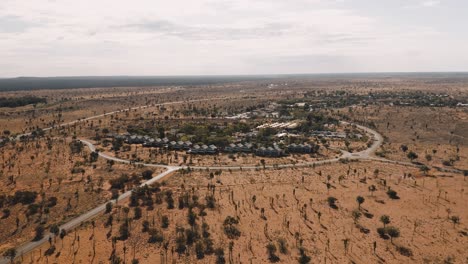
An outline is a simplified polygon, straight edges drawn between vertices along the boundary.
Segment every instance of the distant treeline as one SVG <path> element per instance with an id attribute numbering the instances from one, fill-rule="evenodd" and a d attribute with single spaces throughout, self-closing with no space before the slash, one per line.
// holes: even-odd
<path id="1" fill-rule="evenodd" d="M 185 76 L 175 76 L 173 77 L 51 77 L 44 78 L 28 77 L 24 77 L 4 79 L 0 79 L 0 91 L 32 90 L 47 89 L 60 89 L 83 88 L 108 87 L 135 87 L 154 86 L 183 85 L 205 85 L 221 83 L 226 83 L 242 81 L 257 80 L 265 80 L 275 78 L 274 76 Z"/>
<path id="2" fill-rule="evenodd" d="M 385 79 L 394 77 L 403 78 L 421 78 L 427 82 L 466 82 L 468 78 L 468 73 L 341 73 L 331 74 L 289 74 L 267 75 L 228 75 L 184 76 L 95 76 L 73 77 L 46 77 L 42 78 L 34 77 L 24 77 L 0 79 L 0 91 L 32 90 L 47 89 L 93 88 L 96 87 L 133 87 L 156 86 L 181 85 L 181 86 L 218 84 L 245 81 L 272 81 L 280 79 L 331 79 L 343 81 L 358 78 Z"/>
<path id="3" fill-rule="evenodd" d="M 37 97 L 33 96 L 26 96 L 24 97 L 12 98 L 8 98 L 0 97 L 0 107 L 19 107 L 31 104 L 46 103 L 47 103 L 46 99 L 44 98 Z"/>

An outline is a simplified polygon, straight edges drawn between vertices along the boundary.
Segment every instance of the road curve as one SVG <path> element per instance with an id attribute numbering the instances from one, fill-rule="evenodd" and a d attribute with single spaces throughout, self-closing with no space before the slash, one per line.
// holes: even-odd
<path id="1" fill-rule="evenodd" d="M 387 162 L 393 161 L 372 157 L 376 150 L 380 147 L 383 142 L 383 137 L 376 131 L 364 126 L 356 125 L 359 128 L 373 135 L 374 141 L 372 145 L 367 149 L 363 151 L 355 153 L 344 152 L 339 158 L 336 158 L 297 164 L 266 165 L 265 169 L 304 167 L 329 164 L 345 159 L 350 159 L 354 160 L 363 159 Z M 264 168 L 261 166 L 185 166 L 174 166 L 159 164 L 150 164 L 138 162 L 132 162 L 128 160 L 117 158 L 98 151 L 99 156 L 105 159 L 122 163 L 140 165 L 148 167 L 165 168 L 166 170 L 149 180 L 144 182 L 139 186 L 150 185 L 163 178 L 171 173 L 180 169 L 190 168 L 200 170 L 231 170 L 254 169 Z M 77 123 L 111 115 L 117 113 L 146 108 L 152 106 L 159 106 L 175 104 L 187 102 L 195 102 L 227 98 L 212 98 L 208 99 L 202 99 L 170 102 L 158 104 L 141 106 L 114 111 L 77 120 L 42 129 L 45 131 L 58 127 L 62 127 L 72 125 Z M 69 231 L 83 223 L 92 219 L 104 211 L 107 203 L 105 203 L 75 218 L 60 226 L 61 229 Z M 17 256 L 27 254 L 48 241 L 49 237 L 54 236 L 48 232 L 41 240 L 29 242 L 16 248 Z M 132 189 L 119 196 L 117 200 L 112 200 L 108 202 L 114 203 L 119 200 L 127 198 L 131 195 Z M 83 143 L 92 151 L 96 151 L 96 147 L 90 142 L 84 139 L 78 139 Z M 6 258 L 0 258 L 0 264 L 8 264 L 9 260 Z M 16 140 L 23 136 L 31 135 L 31 133 L 25 133 L 16 136 Z M 345 124 L 352 124 L 347 122 L 341 122 Z"/>
<path id="2" fill-rule="evenodd" d="M 258 165 L 236 166 L 173 166 L 161 164 L 156 164 L 137 162 L 132 162 L 128 160 L 118 158 L 98 151 L 98 155 L 104 159 L 111 160 L 122 163 L 140 165 L 150 167 L 171 168 L 186 169 L 188 168 L 198 170 L 231 170 L 254 169 L 264 168 L 267 169 L 283 168 L 302 167 L 308 167 L 316 165 L 321 165 L 333 163 L 345 159 L 355 160 L 362 159 L 366 159 L 385 162 L 390 160 L 383 159 L 374 157 L 375 152 L 383 144 L 383 137 L 376 131 L 370 128 L 363 126 L 342 121 L 341 123 L 349 125 L 355 125 L 359 128 L 372 135 L 374 140 L 371 146 L 365 150 L 355 153 L 343 152 L 340 157 L 323 160 L 294 164 L 265 165 L 264 167 Z M 96 151 L 96 148 L 93 143 L 85 139 L 77 139 L 86 145 L 91 151 Z M 415 165 L 407 163 L 404 165 Z"/>

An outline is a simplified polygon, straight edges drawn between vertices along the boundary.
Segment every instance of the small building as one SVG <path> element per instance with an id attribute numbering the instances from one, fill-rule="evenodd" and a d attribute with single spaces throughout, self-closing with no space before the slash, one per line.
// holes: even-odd
<path id="1" fill-rule="evenodd" d="M 252 147 L 254 146 L 250 143 L 241 144 L 243 143 L 233 144 L 232 142 L 231 144 L 224 148 L 224 151 L 229 153 L 233 153 L 246 152 L 244 153 L 252 152 Z"/>
<path id="2" fill-rule="evenodd" d="M 137 135 L 133 135 L 129 136 L 126 140 L 126 142 L 129 144 L 143 144 L 145 142 L 145 138 L 143 136 Z"/>
<path id="3" fill-rule="evenodd" d="M 257 156 L 268 157 L 280 157 L 285 155 L 284 151 L 276 145 L 273 147 L 267 147 L 269 148 L 262 147 L 258 148 L 255 153 Z"/>
<path id="4" fill-rule="evenodd" d="M 187 151 L 187 154 L 196 154 L 203 155 L 214 154 L 218 153 L 218 149 L 216 146 L 212 145 L 209 146 L 205 145 L 199 146 L 201 145 L 195 144 Z"/>
<path id="5" fill-rule="evenodd" d="M 312 146 L 308 144 L 293 144 L 295 143 L 288 145 L 288 147 L 287 148 L 289 153 L 311 153 L 312 151 Z"/>

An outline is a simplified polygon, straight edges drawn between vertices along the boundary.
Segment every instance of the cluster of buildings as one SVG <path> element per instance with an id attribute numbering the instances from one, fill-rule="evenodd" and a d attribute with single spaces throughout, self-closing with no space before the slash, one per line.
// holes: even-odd
<path id="1" fill-rule="evenodd" d="M 132 135 L 127 134 L 125 135 L 113 135 L 114 138 L 123 140 L 128 144 L 142 144 L 143 147 L 153 147 L 166 148 L 173 150 L 186 151 L 187 154 L 209 155 L 219 153 L 220 149 L 214 145 L 205 145 L 193 144 L 189 141 L 171 141 L 167 138 L 152 138 L 148 136 Z M 313 153 L 316 149 L 312 146 L 308 144 L 291 144 L 282 149 L 276 143 L 271 147 L 261 147 L 257 148 L 251 143 L 238 143 L 236 144 L 232 143 L 221 149 L 222 152 L 229 153 L 254 153 L 258 156 L 267 157 L 279 157 L 284 156 L 290 153 L 295 153 L 302 154 Z"/>
<path id="2" fill-rule="evenodd" d="M 218 148 L 214 145 L 208 145 L 210 146 L 205 145 L 199 146 L 201 145 L 195 144 L 194 146 L 187 150 L 187 154 L 198 154 L 205 155 L 214 154 L 218 153 Z"/>
<path id="3" fill-rule="evenodd" d="M 279 157 L 284 156 L 286 155 L 285 151 L 276 145 L 272 146 L 274 147 L 261 147 L 257 149 L 256 149 L 255 153 L 257 156 L 268 157 Z"/>
<path id="4" fill-rule="evenodd" d="M 312 133 L 311 131 L 311 136 L 321 137 L 332 138 L 338 138 L 343 139 L 347 137 L 346 133 L 342 132 L 323 131 L 313 131 Z"/>
<path id="5" fill-rule="evenodd" d="M 291 121 L 293 122 L 280 122 L 264 124 L 257 127 L 257 129 L 269 128 L 282 129 L 294 129 L 298 127 L 299 126 L 299 122 L 295 122 Z"/>
<path id="6" fill-rule="evenodd" d="M 289 153 L 300 153 L 304 154 L 308 153 L 312 153 L 314 149 L 313 148 L 311 145 L 307 144 L 297 144 L 293 143 L 289 145 L 288 146 L 287 148 Z"/>
<path id="7" fill-rule="evenodd" d="M 277 145 L 276 144 L 272 147 L 263 147 L 257 148 L 254 153 L 258 156 L 267 157 L 278 157 L 285 156 L 290 153 L 294 153 L 303 154 L 311 153 L 315 150 L 314 149 L 311 145 L 307 144 L 293 144 L 295 143 L 288 145 L 285 150 L 281 148 Z"/>
<path id="8" fill-rule="evenodd" d="M 224 148 L 225 153 L 226 152 L 233 153 L 237 153 L 241 152 L 248 153 L 252 152 L 253 148 L 253 146 L 251 143 L 247 143 L 243 144 L 242 143 L 234 144 L 233 143 Z"/>

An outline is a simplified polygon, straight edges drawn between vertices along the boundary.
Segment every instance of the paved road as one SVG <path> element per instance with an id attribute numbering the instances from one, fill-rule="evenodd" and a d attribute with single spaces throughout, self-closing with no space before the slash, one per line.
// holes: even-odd
<path id="1" fill-rule="evenodd" d="M 364 159 L 387 162 L 393 162 L 388 160 L 372 157 L 375 152 L 383 142 L 383 137 L 376 131 L 360 125 L 355 125 L 359 128 L 373 135 L 374 141 L 370 148 L 360 152 L 351 153 L 342 150 L 342 155 L 338 158 L 295 164 L 267 165 L 264 167 L 269 169 L 274 168 L 309 167 L 309 166 L 329 164 L 340 161 L 342 159 Z M 83 223 L 92 219 L 104 211 L 106 204 L 103 204 L 79 216 L 60 226 L 60 228 L 68 231 L 78 226 Z M 159 164 L 150 164 L 137 162 L 133 164 L 151 167 L 165 168 L 166 171 L 141 184 L 141 186 L 150 185 L 163 178 L 171 173 L 180 169 L 188 168 L 188 166 L 174 166 Z M 263 166 L 190 166 L 191 169 L 204 170 L 229 170 L 254 169 L 263 168 Z M 17 255 L 26 254 L 43 244 L 47 242 L 51 234 L 46 234 L 42 240 L 27 243 L 17 248 Z M 139 109 L 144 109 L 151 105 L 136 107 L 111 112 L 65 123 L 60 125 L 61 127 L 75 124 L 81 122 L 107 116 L 117 113 Z M 104 153 L 98 152 L 99 156 L 105 159 L 128 164 L 132 162 L 128 160 L 122 159 L 111 156 Z M 226 99 L 224 98 L 213 98 L 209 99 L 204 99 L 185 101 L 180 101 L 157 104 L 153 106 L 169 105 L 187 102 L 195 102 L 219 99 Z M 82 142 L 92 151 L 96 151 L 96 147 L 89 141 L 84 139 L 78 139 Z M 128 198 L 131 194 L 131 190 L 120 195 L 118 200 Z M 10 261 L 4 258 L 0 258 L 0 264 L 6 264 Z M 19 135 L 17 137 L 30 135 L 30 133 Z M 50 127 L 42 130 L 49 130 L 55 127 Z M 109 202 L 115 203 L 115 199 Z M 351 124 L 346 122 L 341 122 L 345 124 Z"/>
<path id="2" fill-rule="evenodd" d="M 350 153 L 342 150 L 342 155 L 337 158 L 294 164 L 266 165 L 265 168 L 280 168 L 303 167 L 311 167 L 309 166 L 328 164 L 339 161 L 342 159 L 350 159 L 354 160 L 361 159 L 368 159 L 378 161 L 391 161 L 379 158 L 374 158 L 375 151 L 383 144 L 383 137 L 376 131 L 370 128 L 359 125 L 355 125 L 360 129 L 365 131 L 373 136 L 374 141 L 368 149 L 354 153 Z M 172 166 L 160 164 L 143 163 L 139 162 L 134 162 L 133 164 L 151 167 L 174 168 L 184 169 L 189 168 L 199 170 L 229 170 L 252 169 L 264 168 L 263 166 L 188 166 Z M 128 164 L 132 162 L 128 160 L 117 158 L 104 153 L 98 152 L 99 156 L 105 159 Z M 92 151 L 96 151 L 96 147 L 90 141 L 83 139 L 78 139 L 83 143 Z M 415 164 L 406 163 L 405 165 L 413 165 Z M 347 122 L 341 122 L 344 124 L 351 124 Z"/>
<path id="3" fill-rule="evenodd" d="M 105 211 L 106 205 L 108 203 L 104 203 L 93 209 L 75 218 L 60 226 L 60 229 L 66 230 L 67 232 L 87 221 L 88 221 Z M 41 240 L 37 241 L 29 242 L 17 248 L 17 256 L 21 256 L 22 254 L 26 254 L 32 251 L 41 245 L 48 242 L 49 237 L 54 237 L 49 232 Z M 174 167 L 168 167 L 166 171 L 141 184 L 140 186 L 149 185 L 153 184 L 171 173 L 179 169 L 180 168 Z M 128 198 L 131 194 L 132 190 L 129 190 L 118 197 L 117 201 Z M 2 258 L 0 260 L 0 264 L 5 264 L 9 263 L 9 260 Z M 115 204 L 116 200 L 112 200 L 108 202 Z"/>

